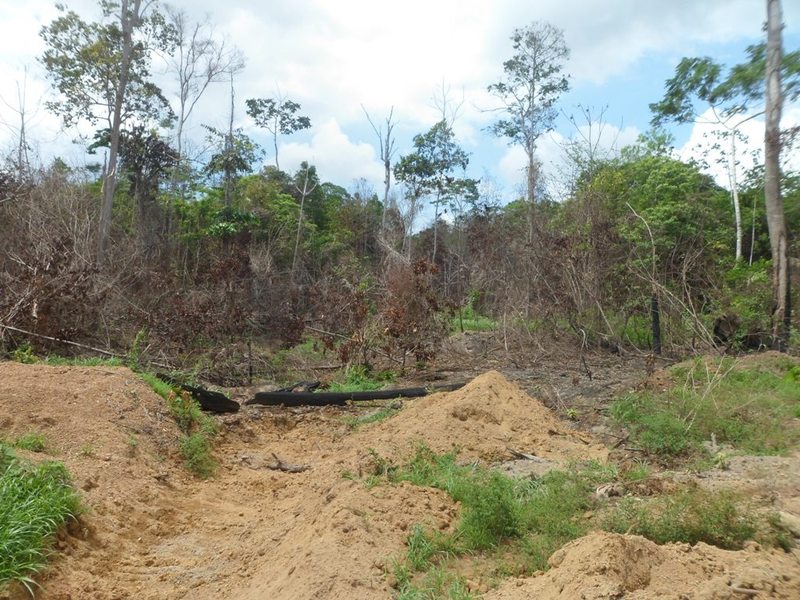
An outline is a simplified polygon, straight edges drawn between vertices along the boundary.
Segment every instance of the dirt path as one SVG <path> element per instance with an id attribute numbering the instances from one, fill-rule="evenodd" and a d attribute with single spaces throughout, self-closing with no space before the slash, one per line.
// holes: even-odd
<path id="1" fill-rule="evenodd" d="M 221 464 L 217 477 L 207 481 L 194 480 L 181 466 L 176 450 L 179 433 L 158 397 L 125 368 L 74 368 L 2 363 L 0 367 L 0 427 L 8 439 L 36 430 L 46 436 L 49 454 L 66 464 L 85 497 L 88 513 L 59 542 L 60 553 L 42 578 L 39 598 L 55 600 L 190 599 L 244 600 L 322 598 L 335 600 L 392 598 L 386 575 L 413 525 L 421 522 L 444 531 L 455 526 L 459 507 L 441 491 L 408 485 L 368 487 L 342 474 L 366 475 L 374 466 L 375 453 L 389 461 L 401 461 L 421 439 L 438 452 L 460 447 L 465 458 L 496 461 L 508 456 L 509 446 L 536 455 L 557 465 L 573 459 L 604 459 L 609 452 L 590 433 L 581 433 L 497 372 L 484 373 L 460 391 L 406 402 L 404 409 L 391 419 L 352 431 L 343 421 L 342 409 L 295 410 L 251 408 L 223 419 L 217 453 Z M 592 380 L 577 384 L 556 372 L 547 376 L 565 380 L 561 389 L 582 389 L 572 399 L 593 393 L 586 384 L 612 389 L 626 384 L 620 377 L 596 373 Z M 287 463 L 309 465 L 309 470 L 294 474 L 270 470 L 275 454 Z M 527 590 L 528 582 L 511 582 L 497 591 L 497 598 L 524 598 L 512 590 Z M 795 563 L 774 563 L 794 581 L 800 581 L 800 569 Z M 570 554 L 547 577 L 566 572 Z M 520 382 L 559 386 L 534 376 Z M 19 600 L 27 596 L 8 591 L 4 597 Z M 586 598 L 613 598 L 621 595 L 590 595 Z M 705 553 L 696 560 L 710 561 Z"/>

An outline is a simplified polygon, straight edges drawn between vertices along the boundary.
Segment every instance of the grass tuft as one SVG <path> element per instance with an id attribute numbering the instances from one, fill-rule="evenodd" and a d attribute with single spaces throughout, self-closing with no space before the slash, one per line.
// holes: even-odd
<path id="1" fill-rule="evenodd" d="M 46 438 L 42 433 L 32 432 L 19 437 L 14 444 L 15 447 L 32 452 L 40 453 L 45 451 L 46 445 Z"/>
<path id="2" fill-rule="evenodd" d="M 45 564 L 53 536 L 67 521 L 80 513 L 81 506 L 64 465 L 54 462 L 48 462 L 32 465 L 19 459 L 8 446 L 0 445 L 0 588 L 5 584 L 14 581 L 21 583 L 33 594 L 34 576 Z"/>

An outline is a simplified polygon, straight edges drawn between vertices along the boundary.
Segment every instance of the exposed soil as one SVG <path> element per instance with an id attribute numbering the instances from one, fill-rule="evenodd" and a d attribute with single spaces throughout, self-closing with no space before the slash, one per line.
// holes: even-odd
<path id="1" fill-rule="evenodd" d="M 168 415 L 163 401 L 126 368 L 53 367 L 0 362 L 0 432 L 9 440 L 34 430 L 47 436 L 47 454 L 67 464 L 89 510 L 58 542 L 59 551 L 42 577 L 39 598 L 56 600 L 187 599 L 255 600 L 272 599 L 386 599 L 394 596 L 387 579 L 393 557 L 401 555 L 410 527 L 420 522 L 447 532 L 457 523 L 459 506 L 441 491 L 407 485 L 368 487 L 341 475 L 369 473 L 377 456 L 399 463 L 421 440 L 437 452 L 458 448 L 463 459 L 495 463 L 512 458 L 509 448 L 533 455 L 546 469 L 572 461 L 607 458 L 606 438 L 581 429 L 601 428 L 597 416 L 610 395 L 644 375 L 642 364 L 625 365 L 619 358 L 590 359 L 593 377 L 580 373 L 581 362 L 556 360 L 549 369 L 529 366 L 481 374 L 460 391 L 405 401 L 403 410 L 390 419 L 351 431 L 342 418 L 355 409 L 294 409 L 246 407 L 238 414 L 220 418 L 221 432 L 216 451 L 221 467 L 213 480 L 196 480 L 182 467 L 177 449 L 180 433 Z M 505 583 L 488 598 L 653 598 L 658 597 L 733 598 L 729 582 L 760 591 L 758 597 L 799 598 L 800 566 L 797 556 L 762 550 L 727 552 L 707 547 L 658 546 L 635 537 L 593 534 L 557 552 L 546 575 Z M 780 489 L 783 510 L 797 510 L 791 499 L 800 496 L 796 480 Z M 269 470 L 276 456 L 287 463 L 311 467 L 295 474 Z M 577 424 L 558 417 L 546 404 L 558 412 L 577 406 L 582 412 Z M 525 392 L 538 386 L 551 390 L 545 404 Z M 446 376 L 450 380 L 466 376 L 472 369 L 454 366 Z M 668 586 L 670 578 L 685 577 L 687 589 Z M 10 591 L 4 597 L 24 599 L 24 594 Z M 603 369 L 602 360 L 614 362 L 613 368 Z"/>

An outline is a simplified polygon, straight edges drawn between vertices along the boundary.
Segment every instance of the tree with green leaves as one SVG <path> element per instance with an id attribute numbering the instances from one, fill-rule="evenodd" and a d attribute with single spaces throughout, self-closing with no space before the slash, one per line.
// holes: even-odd
<path id="1" fill-rule="evenodd" d="M 541 135 L 552 129 L 556 115 L 555 104 L 561 95 L 569 89 L 568 77 L 562 72 L 569 55 L 562 31 L 549 23 L 539 21 L 513 31 L 511 38 L 515 54 L 504 63 L 504 80 L 488 86 L 488 91 L 500 100 L 502 105 L 497 110 L 504 115 L 489 128 L 495 136 L 508 138 L 510 144 L 522 146 L 527 157 L 526 175 L 527 197 L 531 218 L 534 205 L 538 176 L 538 163 L 535 155 L 538 141 Z M 532 221 L 529 225 L 529 234 L 532 238 Z"/>
<path id="2" fill-rule="evenodd" d="M 407 185 L 408 193 L 417 199 L 429 195 L 435 211 L 432 262 L 435 262 L 437 250 L 437 225 L 442 211 L 459 197 L 478 198 L 477 181 L 466 177 L 464 173 L 469 163 L 469 155 L 456 143 L 454 132 L 446 120 L 437 122 L 427 133 L 416 135 L 413 140 L 414 152 L 401 157 L 395 167 L 395 176 L 397 180 Z"/>
<path id="3" fill-rule="evenodd" d="M 247 136 L 241 128 L 226 132 L 207 125 L 203 125 L 208 132 L 207 141 L 216 149 L 205 166 L 205 173 L 211 176 L 222 176 L 225 193 L 225 203 L 228 207 L 231 203 L 231 192 L 233 184 L 240 175 L 251 172 L 253 164 L 262 154 L 260 147 Z"/>
<path id="4" fill-rule="evenodd" d="M 280 169 L 278 157 L 278 135 L 290 135 L 298 131 L 310 128 L 311 122 L 309 117 L 298 114 L 301 105 L 291 100 L 282 98 L 279 94 L 278 98 L 256 99 L 250 99 L 246 101 L 247 113 L 255 122 L 259 126 L 270 132 L 272 136 L 275 155 L 275 167 Z"/>
<path id="5" fill-rule="evenodd" d="M 748 47 L 747 53 L 750 60 L 727 69 L 709 57 L 684 57 L 676 67 L 674 76 L 667 81 L 664 97 L 658 102 L 650 104 L 654 125 L 659 126 L 668 122 L 685 123 L 705 123 L 720 127 L 720 136 L 729 146 L 722 154 L 726 166 L 734 210 L 736 233 L 735 256 L 737 261 L 742 259 L 742 245 L 743 233 L 737 174 L 738 161 L 736 143 L 741 137 L 740 127 L 746 122 L 764 114 L 762 109 L 765 60 L 765 47 L 763 43 Z M 786 57 L 785 68 L 790 76 L 788 93 L 797 93 L 800 80 L 797 68 L 800 63 L 800 52 Z M 796 75 L 791 77 L 794 68 Z M 712 116 L 705 115 L 708 110 Z"/>
<path id="6" fill-rule="evenodd" d="M 118 175 L 118 159 L 121 135 L 124 125 L 134 119 L 152 123 L 153 117 L 171 116 L 171 111 L 159 88 L 150 79 L 151 54 L 155 50 L 169 51 L 173 43 L 172 32 L 152 3 L 135 0 L 101 0 L 102 21 L 86 22 L 78 14 L 59 4 L 60 16 L 40 31 L 47 48 L 40 59 L 60 96 L 58 100 L 47 103 L 48 108 L 63 119 L 65 126 L 72 126 L 84 122 L 108 130 L 109 150 L 103 181 L 103 192 L 97 248 L 97 261 L 105 260 L 110 235 L 113 201 Z"/>

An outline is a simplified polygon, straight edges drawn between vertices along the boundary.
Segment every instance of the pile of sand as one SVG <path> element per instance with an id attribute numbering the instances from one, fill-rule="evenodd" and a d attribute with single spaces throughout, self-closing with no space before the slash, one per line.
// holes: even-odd
<path id="1" fill-rule="evenodd" d="M 562 463 L 578 460 L 607 460 L 608 450 L 585 434 L 569 428 L 562 424 L 547 407 L 496 371 L 489 371 L 471 381 L 463 388 L 454 392 L 434 394 L 411 402 L 397 415 L 364 433 L 364 443 L 392 457 L 404 456 L 416 443 L 423 442 L 436 452 L 448 452 L 454 449 L 460 449 L 460 456 L 493 462 L 509 458 L 508 448 Z"/>
<path id="2" fill-rule="evenodd" d="M 727 551 L 701 543 L 692 547 L 686 544 L 671 544 L 660 546 L 642 537 L 596 532 L 567 544 L 548 559 L 551 569 L 545 573 L 531 578 L 505 581 L 500 588 L 486 595 L 486 600 L 526 600 L 530 598 L 551 598 L 597 600 L 624 598 L 628 600 L 654 600 L 664 598 L 703 600 L 730 598 L 769 598 L 790 600 L 800 598 L 800 556 L 796 550 L 792 555 L 776 550 L 765 550 L 753 541 L 743 551 Z"/>

